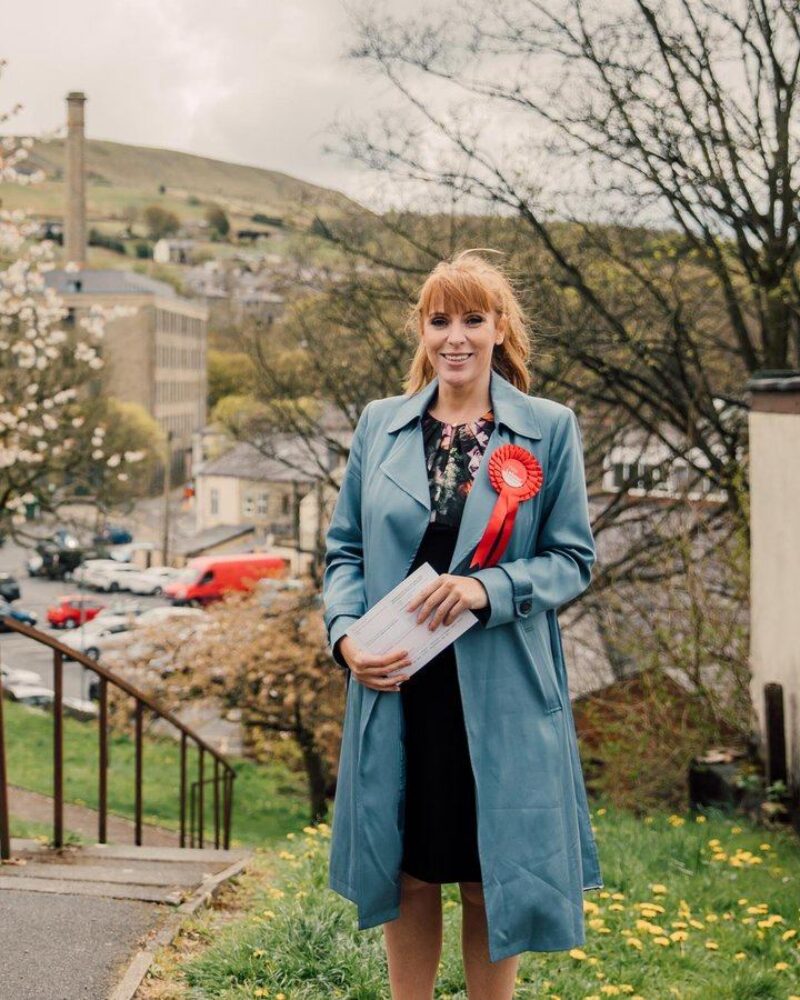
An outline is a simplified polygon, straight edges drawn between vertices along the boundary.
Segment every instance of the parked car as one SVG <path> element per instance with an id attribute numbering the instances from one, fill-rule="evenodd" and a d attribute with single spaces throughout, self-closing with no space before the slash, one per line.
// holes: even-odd
<path id="1" fill-rule="evenodd" d="M 4 663 L 0 663 L 0 673 L 3 685 L 17 685 L 21 684 L 36 685 L 41 684 L 41 678 L 36 672 L 29 670 L 13 668 Z"/>
<path id="2" fill-rule="evenodd" d="M 10 631 L 9 627 L 2 621 L 3 616 L 8 617 L 27 625 L 35 626 L 38 620 L 38 616 L 33 612 L 28 612 L 21 608 L 15 607 L 5 601 L 0 600 L 0 631 Z"/>
<path id="3" fill-rule="evenodd" d="M 78 593 L 65 595 L 57 599 L 58 603 L 47 609 L 47 619 L 50 625 L 55 628 L 72 629 L 80 626 L 93 619 L 105 608 L 104 604 L 95 598 L 88 595 Z"/>
<path id="4" fill-rule="evenodd" d="M 85 699 L 68 696 L 64 696 L 62 700 L 64 713 L 80 721 L 91 721 L 97 718 L 99 714 L 99 708 L 93 701 Z"/>
<path id="5" fill-rule="evenodd" d="M 80 576 L 80 581 L 83 585 L 107 592 L 114 592 L 127 589 L 126 577 L 137 572 L 136 568 L 126 563 L 118 562 L 114 560 L 98 560 L 92 562 Z"/>
<path id="6" fill-rule="evenodd" d="M 105 628 L 92 630 L 87 632 L 83 631 L 86 627 L 75 630 L 62 640 L 64 645 L 95 660 L 99 658 L 102 654 L 104 644 L 107 639 L 120 633 L 127 633 L 131 631 L 132 625 L 130 621 L 124 621 L 115 623 Z"/>
<path id="7" fill-rule="evenodd" d="M 95 534 L 94 539 L 95 544 L 119 545 L 133 542 L 133 534 L 127 529 L 118 525 L 106 525 L 99 533 Z"/>
<path id="8" fill-rule="evenodd" d="M 0 574 L 0 599 L 9 602 L 20 599 L 21 594 L 19 584 L 15 577 L 8 573 L 4 572 Z"/>
<path id="9" fill-rule="evenodd" d="M 100 559 L 90 559 L 83 561 L 73 570 L 71 579 L 82 586 L 88 586 L 91 574 L 98 570 L 103 566 L 110 566 L 114 567 L 118 565 L 117 561 L 107 558 Z"/>
<path id="10" fill-rule="evenodd" d="M 176 579 L 182 570 L 171 567 L 153 567 L 137 572 L 132 572 L 126 580 L 127 586 L 132 593 L 155 596 L 161 596 L 166 585 Z"/>
<path id="11" fill-rule="evenodd" d="M 283 557 L 256 553 L 236 555 L 201 557 L 192 560 L 178 578 L 166 586 L 164 593 L 177 605 L 202 605 L 223 598 L 226 592 L 250 590 L 260 579 L 267 577 L 280 578 L 287 577 L 289 570 L 288 561 Z"/>
<path id="12" fill-rule="evenodd" d="M 42 707 L 52 704 L 55 696 L 54 691 L 39 684 L 37 685 L 20 683 L 16 684 L 4 685 L 4 692 L 9 699 L 27 705 Z"/>
<path id="13" fill-rule="evenodd" d="M 157 625 L 167 621 L 193 619 L 204 619 L 204 612 L 200 609 L 181 606 L 169 605 L 168 606 L 151 608 L 141 614 L 137 619 L 136 628 L 153 625 Z"/>
<path id="14" fill-rule="evenodd" d="M 40 684 L 28 684 L 21 683 L 4 686 L 4 691 L 11 700 L 30 706 L 46 708 L 51 708 L 55 702 L 55 691 Z M 81 721 L 89 721 L 97 718 L 99 711 L 98 707 L 91 701 L 69 696 L 62 696 L 62 703 L 64 714 L 75 718 Z"/>
<path id="15" fill-rule="evenodd" d="M 64 547 L 51 540 L 44 540 L 36 544 L 36 550 L 26 561 L 27 574 L 31 577 L 43 577 L 55 580 L 63 580 L 71 578 L 75 570 L 83 563 L 90 560 L 105 557 L 105 549 Z"/>

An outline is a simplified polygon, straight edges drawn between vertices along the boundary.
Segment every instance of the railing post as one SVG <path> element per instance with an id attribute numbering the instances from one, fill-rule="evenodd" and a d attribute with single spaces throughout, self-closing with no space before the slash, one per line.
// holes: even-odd
<path id="1" fill-rule="evenodd" d="M 137 697 L 135 713 L 135 842 L 136 846 L 142 846 L 142 740 L 143 704 Z"/>
<path id="2" fill-rule="evenodd" d="M 99 809 L 98 818 L 98 842 L 102 844 L 107 843 L 107 780 L 108 758 L 107 725 L 107 679 L 101 675 L 99 679 L 100 706 L 99 713 L 99 777 L 98 800 Z"/>
<path id="3" fill-rule="evenodd" d="M 213 774 L 214 772 L 213 786 L 214 792 L 213 796 L 214 810 L 214 825 L 215 849 L 219 849 L 220 829 L 220 822 L 219 807 L 220 803 L 219 788 L 219 759 L 215 756 L 214 761 Z"/>
<path id="4" fill-rule="evenodd" d="M 7 860 L 11 857 L 10 844 L 10 832 L 7 785 L 7 777 L 4 730 L 2 677 L 0 675 L 0 859 Z"/>
<path id="5" fill-rule="evenodd" d="M 187 774 L 187 735 L 185 730 L 181 730 L 180 770 L 180 847 L 186 847 L 186 796 Z"/>
<path id="6" fill-rule="evenodd" d="M 198 847 L 203 848 L 204 818 L 204 787 L 203 783 L 204 765 L 204 749 L 201 745 L 199 748 L 199 774 L 198 797 Z"/>
<path id="7" fill-rule="evenodd" d="M 54 724 L 53 730 L 54 734 L 53 758 L 54 770 L 54 846 L 58 848 L 63 846 L 64 835 L 63 826 L 63 657 L 60 650 L 53 650 L 54 702 L 53 706 Z"/>

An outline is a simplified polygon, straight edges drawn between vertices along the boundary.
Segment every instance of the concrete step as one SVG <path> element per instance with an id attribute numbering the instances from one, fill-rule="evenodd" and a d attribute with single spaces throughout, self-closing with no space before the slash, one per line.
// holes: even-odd
<path id="1" fill-rule="evenodd" d="M 173 862 L 162 864 L 150 862 L 126 861 L 101 865 L 89 863 L 92 858 L 78 860 L 30 861 L 24 865 L 4 866 L 1 870 L 3 877 L 50 878 L 56 877 L 68 881 L 106 882 L 122 884 L 135 884 L 143 886 L 193 886 L 214 875 L 211 866 L 188 863 L 177 864 Z"/>
<path id="2" fill-rule="evenodd" d="M 87 844 L 76 848 L 72 847 L 64 848 L 64 851 L 80 851 L 84 857 L 111 858 L 123 860 L 172 861 L 183 863 L 218 863 L 224 867 L 238 860 L 247 858 L 252 854 L 249 850 L 241 848 L 233 848 L 229 850 L 210 848 L 192 848 L 144 846 L 117 844 Z M 40 853 L 55 853 L 46 845 L 33 839 L 11 838 L 12 856 Z"/>
<path id="3" fill-rule="evenodd" d="M 56 878 L 16 876 L 10 877 L 0 874 L 0 891 L 9 890 L 67 895 L 91 896 L 133 900 L 174 905 L 179 905 L 186 896 L 181 890 L 168 886 L 153 887 L 134 884 L 121 884 L 106 882 L 86 882 Z"/>

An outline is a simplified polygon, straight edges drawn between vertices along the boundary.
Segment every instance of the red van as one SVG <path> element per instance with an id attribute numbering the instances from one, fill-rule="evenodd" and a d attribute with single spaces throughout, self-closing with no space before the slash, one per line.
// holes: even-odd
<path id="1" fill-rule="evenodd" d="M 164 593 L 174 605 L 205 604 L 222 598 L 226 592 L 249 590 L 261 578 L 286 578 L 289 574 L 289 563 L 284 557 L 253 553 L 222 556 L 211 556 L 192 559 L 178 577 L 164 588 Z"/>

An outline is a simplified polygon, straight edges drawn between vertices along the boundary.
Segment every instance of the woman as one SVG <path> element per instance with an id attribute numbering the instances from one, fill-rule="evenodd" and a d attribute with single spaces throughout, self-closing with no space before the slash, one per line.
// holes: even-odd
<path id="1" fill-rule="evenodd" d="M 462 944 L 469 997 L 497 1000 L 512 996 L 520 952 L 570 949 L 584 942 L 582 891 L 603 886 L 578 753 L 556 610 L 588 587 L 596 552 L 589 523 L 580 431 L 573 410 L 552 400 L 528 396 L 528 338 L 519 304 L 503 272 L 470 250 L 434 268 L 422 288 L 412 316 L 419 340 L 403 395 L 369 402 L 359 420 L 326 541 L 325 616 L 333 657 L 347 672 L 347 700 L 332 830 L 329 886 L 358 905 L 359 929 L 383 924 L 393 998 L 430 1000 L 441 950 L 441 883 L 458 881 L 463 905 Z M 470 609 L 480 620 L 420 670 L 403 680 L 406 650 L 371 656 L 346 634 L 350 625 L 426 560 L 439 574 L 408 606 L 432 630 Z M 493 452 L 515 444 L 542 473 L 537 494 L 519 504 L 510 536 L 496 564 L 474 558 L 499 498 L 488 471 Z"/>

